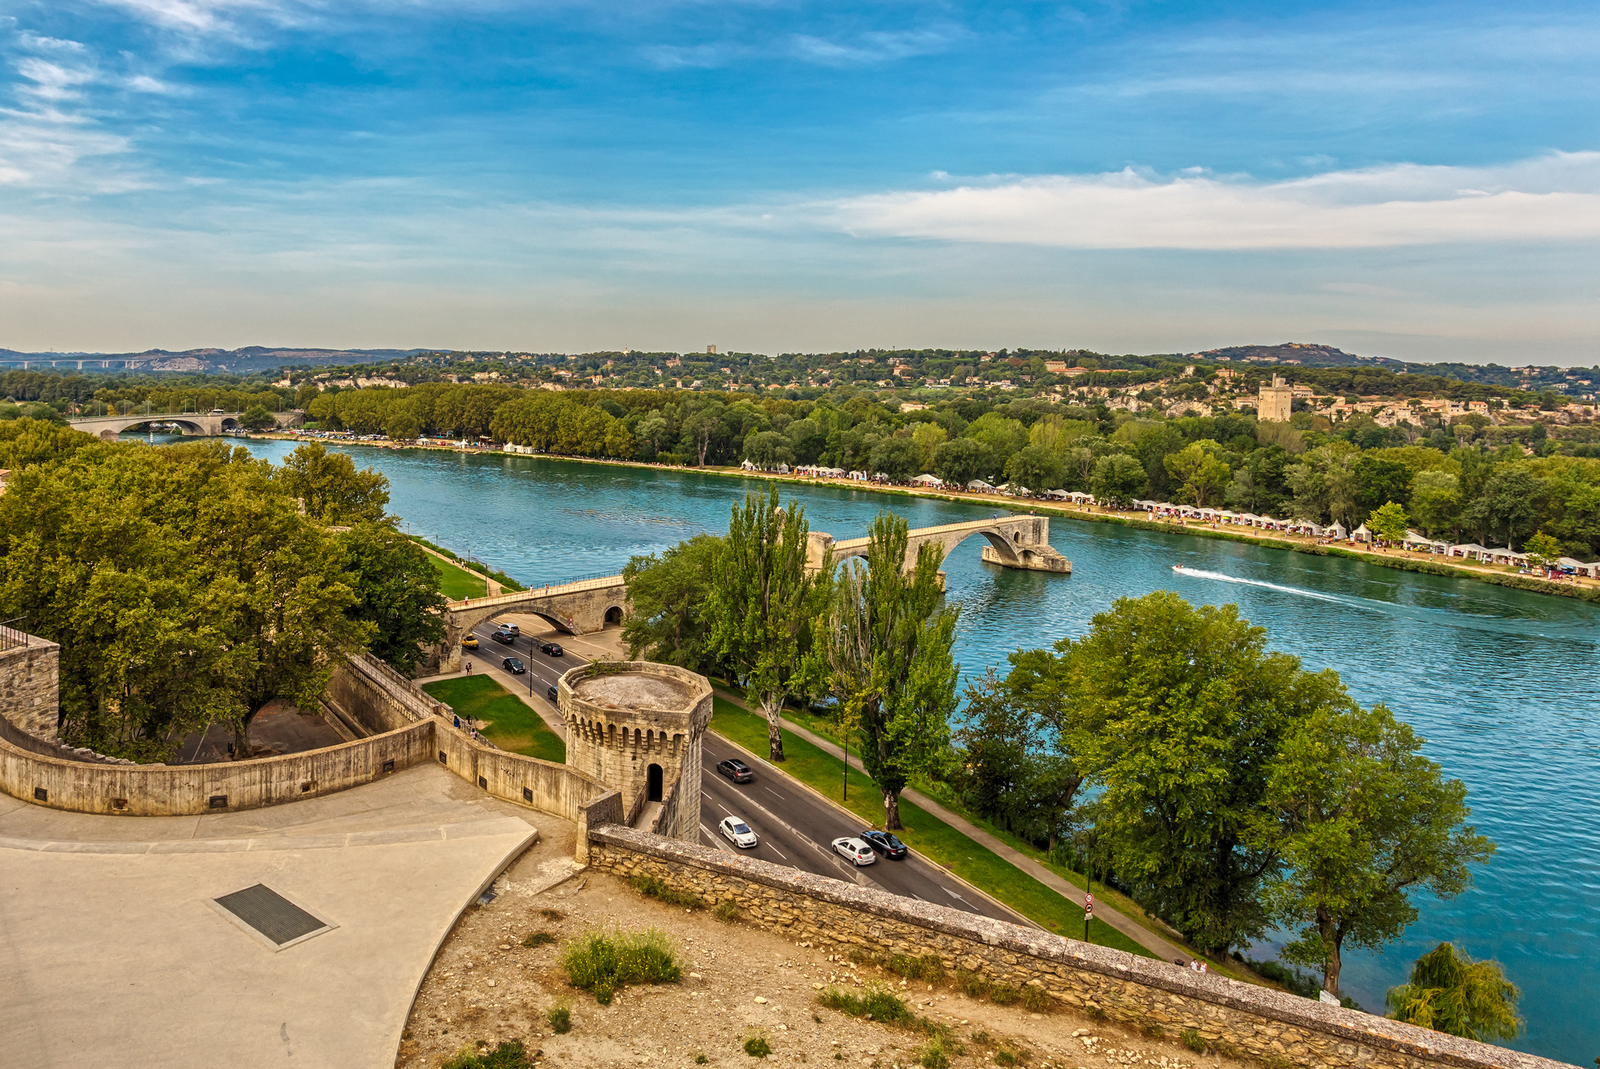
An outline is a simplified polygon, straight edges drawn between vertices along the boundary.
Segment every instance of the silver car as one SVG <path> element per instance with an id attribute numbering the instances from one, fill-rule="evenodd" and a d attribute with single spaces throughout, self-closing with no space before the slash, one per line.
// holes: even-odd
<path id="1" fill-rule="evenodd" d="M 755 848 L 759 842 L 758 837 L 748 825 L 738 818 L 730 816 L 723 819 L 718 826 L 722 835 L 736 846 L 740 848 Z"/>
<path id="2" fill-rule="evenodd" d="M 876 860 L 876 853 L 871 846 L 860 838 L 852 837 L 842 837 L 832 841 L 832 847 L 838 854 L 853 862 L 857 867 L 873 864 Z"/>

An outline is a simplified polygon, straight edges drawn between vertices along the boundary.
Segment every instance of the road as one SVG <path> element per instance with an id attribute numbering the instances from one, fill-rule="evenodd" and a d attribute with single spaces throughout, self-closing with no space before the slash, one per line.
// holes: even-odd
<path id="1" fill-rule="evenodd" d="M 786 775 L 774 771 L 713 731 L 704 734 L 700 841 L 703 845 L 937 904 L 1016 923 L 1031 923 L 953 878 L 941 868 L 914 853 L 897 862 L 880 857 L 875 864 L 859 868 L 832 851 L 831 840 L 866 830 L 865 824 Z M 557 659 L 538 652 L 539 642 L 560 640 L 560 635 L 527 633 L 508 646 L 492 640 L 498 621 L 489 620 L 475 628 L 481 648 L 466 652 L 466 658 L 508 687 L 527 693 L 531 679 L 535 706 L 551 721 L 554 705 L 544 700 L 548 689 L 566 671 L 589 660 L 568 650 Z M 741 818 L 758 834 L 760 845 L 741 852 L 717 833 L 717 824 L 727 815 Z M 733 756 L 751 763 L 757 775 L 752 782 L 736 784 L 714 770 L 717 762 Z M 527 674 L 513 676 L 499 667 L 506 656 L 517 656 L 528 668 Z"/>

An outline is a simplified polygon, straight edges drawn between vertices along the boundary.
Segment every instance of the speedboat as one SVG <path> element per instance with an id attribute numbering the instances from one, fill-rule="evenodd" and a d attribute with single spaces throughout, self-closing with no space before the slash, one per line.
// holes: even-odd
<path id="1" fill-rule="evenodd" d="M 1184 571 L 1184 566 L 1180 564 L 1176 564 L 1172 566 L 1172 570 L 1176 572 L 1180 572 Z"/>

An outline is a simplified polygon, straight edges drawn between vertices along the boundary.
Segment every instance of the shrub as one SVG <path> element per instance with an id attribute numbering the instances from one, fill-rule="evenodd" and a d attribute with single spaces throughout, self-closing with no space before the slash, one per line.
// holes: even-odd
<path id="1" fill-rule="evenodd" d="M 989 1000 L 997 1005 L 1005 1006 L 1014 1004 L 1022 1000 L 1023 994 L 1020 988 L 1005 984 L 989 985 L 988 994 Z"/>
<path id="2" fill-rule="evenodd" d="M 494 1050 L 481 1053 L 466 1048 L 442 1065 L 441 1069 L 524 1069 L 532 1064 L 523 1044 L 518 1039 L 500 1043 Z"/>
<path id="3" fill-rule="evenodd" d="M 942 982 L 946 976 L 941 960 L 938 955 L 931 954 L 918 957 L 903 955 L 893 955 L 883 961 L 883 967 L 887 970 L 908 979 L 923 981 L 931 983 Z"/>
<path id="4" fill-rule="evenodd" d="M 709 1060 L 704 1052 L 697 1052 L 693 1059 L 694 1064 L 701 1065 L 707 1064 Z"/>
<path id="5" fill-rule="evenodd" d="M 566 917 L 561 911 L 550 908 L 544 908 L 539 911 L 542 918 L 548 921 L 558 921 L 562 920 Z"/>
<path id="6" fill-rule="evenodd" d="M 694 909 L 704 908 L 704 902 L 696 895 L 678 890 L 663 880 L 655 876 L 646 874 L 637 874 L 630 878 L 630 885 L 639 893 L 669 904 Z"/>
<path id="7" fill-rule="evenodd" d="M 665 933 L 653 928 L 645 931 L 626 933 L 591 930 L 566 949 L 561 962 L 572 986 L 592 991 L 600 1005 L 608 1004 L 616 989 L 631 983 L 676 983 L 681 977 L 681 969 L 676 960 L 676 949 Z"/>
<path id="8" fill-rule="evenodd" d="M 770 1045 L 765 1035 L 758 1032 L 748 1035 L 743 1044 L 743 1049 L 747 1055 L 756 1058 L 764 1058 L 772 1053 Z"/>
<path id="9" fill-rule="evenodd" d="M 1015 1066 L 1025 1060 L 1025 1053 L 1019 1049 L 1006 1045 L 995 1052 L 993 1059 L 996 1065 L 1005 1066 Z"/>
<path id="10" fill-rule="evenodd" d="M 910 1024 L 915 1018 L 904 1002 L 886 988 L 873 986 L 858 994 L 834 987 L 824 989 L 818 996 L 818 1000 L 822 1005 L 856 1017 L 868 1017 L 873 1020 L 888 1024 Z"/>
<path id="11" fill-rule="evenodd" d="M 570 1005 L 564 1001 L 558 1001 L 547 1010 L 546 1017 L 553 1032 L 557 1034 L 564 1034 L 569 1032 L 572 1026 Z"/>
<path id="12" fill-rule="evenodd" d="M 919 1052 L 918 1063 L 925 1069 L 949 1069 L 953 1057 L 963 1053 L 961 1049 L 948 1034 L 941 1033 L 934 1036 L 928 1044 Z"/>
<path id="13" fill-rule="evenodd" d="M 1043 987 L 1033 984 L 1023 985 L 1021 992 L 1021 1000 L 1025 1008 L 1032 1012 L 1041 1013 L 1053 1011 L 1055 1005 L 1054 1000 Z"/>
<path id="14" fill-rule="evenodd" d="M 555 936 L 548 932 L 539 931 L 531 933 L 524 937 L 520 944 L 525 947 L 535 948 L 551 944 L 557 941 Z"/>
<path id="15" fill-rule="evenodd" d="M 1180 1036 L 1182 1043 L 1192 1051 L 1198 1054 L 1206 1053 L 1207 1045 L 1195 1028 L 1190 1027 L 1182 1029 Z"/>
<path id="16" fill-rule="evenodd" d="M 738 919 L 741 914 L 739 907 L 731 898 L 719 902 L 715 909 L 715 915 L 720 921 L 731 922 Z"/>

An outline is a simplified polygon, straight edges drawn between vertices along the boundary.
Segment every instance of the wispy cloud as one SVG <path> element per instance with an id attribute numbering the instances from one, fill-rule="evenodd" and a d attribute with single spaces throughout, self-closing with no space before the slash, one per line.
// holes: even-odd
<path id="1" fill-rule="evenodd" d="M 22 54 L 13 62 L 16 77 L 11 86 L 17 107 L 0 107 L 0 185 L 61 189 L 71 181 L 78 164 L 87 158 L 119 155 L 130 150 L 128 137 L 101 129 L 88 108 L 89 89 L 103 80 L 89 49 L 79 42 L 21 32 L 14 40 Z M 95 189 L 127 188 L 127 176 L 102 173 L 86 180 Z"/>
<path id="2" fill-rule="evenodd" d="M 805 61 L 837 67 L 872 65 L 945 52 L 951 48 L 963 34 L 957 27 L 943 26 L 916 30 L 867 32 L 842 39 L 796 34 L 790 40 L 792 54 Z"/>
<path id="3" fill-rule="evenodd" d="M 1600 237 L 1600 152 L 1557 153 L 1497 169 L 1404 165 L 1324 173 L 1290 181 L 1266 182 L 1188 174 L 1161 176 L 1132 170 L 1080 176 L 1007 177 L 948 190 L 899 192 L 845 199 L 830 205 L 825 216 L 853 234 L 1094 249 L 1166 248 L 1203 250 L 1342 249 L 1511 241 L 1542 242 Z"/>

